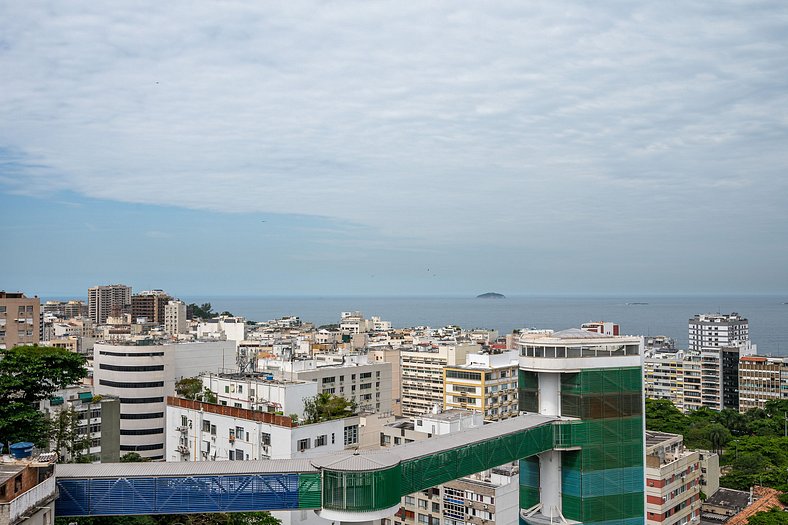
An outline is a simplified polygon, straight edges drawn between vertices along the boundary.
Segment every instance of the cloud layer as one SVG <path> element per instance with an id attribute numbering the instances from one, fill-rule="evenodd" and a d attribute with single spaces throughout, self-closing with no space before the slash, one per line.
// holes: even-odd
<path id="1" fill-rule="evenodd" d="M 785 168 L 788 160 L 788 5 L 783 2 L 683 2 L 678 4 L 614 2 L 299 2 L 267 3 L 117 2 L 110 8 L 94 2 L 30 2 L 0 4 L 0 184 L 7 192 L 38 195 L 66 190 L 95 198 L 217 211 L 313 215 L 355 225 L 404 246 L 451 248 L 460 244 L 526 257 L 584 257 L 604 268 L 611 248 L 628 246 L 641 253 L 668 249 L 698 271 L 724 254 L 731 268 L 749 258 L 729 253 L 738 250 L 787 262 L 788 214 Z M 652 257 L 632 263 L 647 272 Z"/>

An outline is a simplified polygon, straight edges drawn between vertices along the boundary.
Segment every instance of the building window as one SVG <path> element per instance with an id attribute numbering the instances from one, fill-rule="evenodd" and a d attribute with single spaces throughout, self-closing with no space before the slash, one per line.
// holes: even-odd
<path id="1" fill-rule="evenodd" d="M 298 451 L 302 452 L 310 448 L 310 442 L 309 437 L 305 439 L 299 440 L 297 444 Z"/>
<path id="2" fill-rule="evenodd" d="M 263 445 L 270 446 L 271 444 L 271 434 L 269 433 L 261 433 L 261 444 Z"/>
<path id="3" fill-rule="evenodd" d="M 236 437 L 240 440 L 244 440 L 244 431 L 243 427 L 236 427 L 235 431 Z"/>
<path id="4" fill-rule="evenodd" d="M 352 425 L 344 428 L 344 444 L 345 446 L 359 443 L 358 442 L 358 425 Z"/>
<path id="5" fill-rule="evenodd" d="M 243 460 L 245 459 L 245 455 L 243 450 L 239 449 L 236 449 L 235 454 L 236 457 L 234 458 L 237 460 Z"/>
<path id="6" fill-rule="evenodd" d="M 203 420 L 202 425 L 202 431 L 205 432 L 210 432 L 211 428 L 211 425 L 209 420 Z"/>
<path id="7" fill-rule="evenodd" d="M 327 445 L 327 435 L 320 435 L 316 437 L 315 442 L 315 447 L 323 446 Z"/>

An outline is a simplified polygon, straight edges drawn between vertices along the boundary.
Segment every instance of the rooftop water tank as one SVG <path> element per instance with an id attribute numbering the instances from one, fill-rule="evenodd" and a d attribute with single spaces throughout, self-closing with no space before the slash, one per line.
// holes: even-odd
<path id="1" fill-rule="evenodd" d="M 30 442 L 18 442 L 10 445 L 9 449 L 11 454 L 13 458 L 18 459 L 22 459 L 26 458 L 30 456 L 33 448 L 34 448 L 34 444 Z"/>

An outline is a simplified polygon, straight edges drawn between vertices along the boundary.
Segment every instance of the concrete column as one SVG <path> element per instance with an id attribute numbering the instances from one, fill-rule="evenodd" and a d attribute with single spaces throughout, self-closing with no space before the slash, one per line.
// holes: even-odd
<path id="1" fill-rule="evenodd" d="M 539 392 L 539 412 L 541 415 L 554 416 L 560 416 L 560 373 L 538 372 Z"/>
<path id="2" fill-rule="evenodd" d="M 538 455 L 540 468 L 540 497 L 542 506 L 541 510 L 541 514 L 547 517 L 557 517 L 561 512 L 561 451 L 551 450 Z"/>

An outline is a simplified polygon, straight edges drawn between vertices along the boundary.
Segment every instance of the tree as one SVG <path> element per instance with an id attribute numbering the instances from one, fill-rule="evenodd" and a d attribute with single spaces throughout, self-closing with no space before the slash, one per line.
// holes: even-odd
<path id="1" fill-rule="evenodd" d="M 192 303 L 186 307 L 192 312 L 192 318 L 205 319 L 209 319 L 215 317 L 217 314 L 212 309 L 211 303 L 204 303 L 198 306 L 198 304 Z"/>
<path id="2" fill-rule="evenodd" d="M 708 438 L 715 452 L 722 455 L 722 448 L 731 438 L 731 434 L 729 430 L 719 423 L 713 423 L 706 426 L 706 431 L 708 435 Z"/>
<path id="3" fill-rule="evenodd" d="M 79 413 L 71 406 L 59 410 L 50 421 L 50 438 L 54 443 L 53 449 L 58 452 L 62 462 L 78 463 L 91 462 L 89 451 L 91 441 L 88 433 L 82 434 L 79 433 Z"/>
<path id="4" fill-rule="evenodd" d="M 202 380 L 198 377 L 192 378 L 183 378 L 177 381 L 175 385 L 176 393 L 181 397 L 191 400 L 202 401 L 215 404 L 217 401 L 216 395 L 206 387 L 203 387 Z"/>
<path id="5" fill-rule="evenodd" d="M 76 383 L 87 374 L 84 357 L 64 349 L 34 346 L 22 346 L 9 349 L 0 350 L 0 442 L 31 441 L 40 446 L 46 446 L 51 432 L 45 416 L 38 409 L 38 403 L 49 397 L 58 389 Z"/>
<path id="6" fill-rule="evenodd" d="M 788 512 L 782 511 L 779 507 L 774 507 L 768 511 L 759 512 L 750 517 L 747 523 L 750 525 L 788 525 Z"/>
<path id="7" fill-rule="evenodd" d="M 128 452 L 120 457 L 120 462 L 126 463 L 127 462 L 145 462 L 150 461 L 149 458 L 142 457 L 139 453 L 135 452 Z"/>
<path id="8" fill-rule="evenodd" d="M 675 407 L 669 400 L 655 399 L 646 399 L 645 405 L 646 413 L 646 425 L 648 430 L 671 433 L 684 434 L 687 430 L 689 426 L 689 418 Z"/>
<path id="9" fill-rule="evenodd" d="M 337 395 L 323 392 L 313 397 L 304 399 L 304 423 L 308 424 L 347 417 L 354 414 L 357 408 L 356 403 Z"/>

